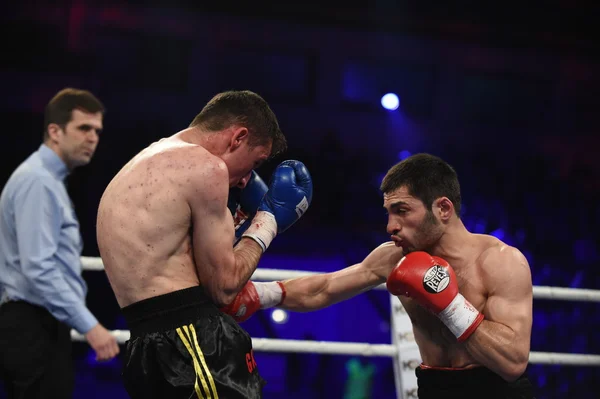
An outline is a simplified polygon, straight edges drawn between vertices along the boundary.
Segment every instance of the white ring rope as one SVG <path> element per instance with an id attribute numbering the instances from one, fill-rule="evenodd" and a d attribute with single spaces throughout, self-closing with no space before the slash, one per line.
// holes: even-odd
<path id="1" fill-rule="evenodd" d="M 400 347 L 388 344 L 350 343 L 342 342 L 293 340 L 282 339 L 252 338 L 254 350 L 268 352 L 285 352 L 348 355 L 393 357 L 397 356 Z M 600 355 L 541 352 L 531 352 L 529 362 L 533 364 L 555 364 L 575 366 L 600 366 Z M 534 299 L 547 299 L 600 302 L 600 290 L 580 289 L 557 287 L 533 286 Z M 257 269 L 251 279 L 265 281 L 284 280 L 318 273 L 313 272 L 272 269 Z M 101 258 L 93 257 L 81 257 L 83 269 L 99 271 L 104 270 Z M 112 333 L 120 344 L 124 344 L 130 337 L 130 332 L 126 330 L 113 330 Z M 74 341 L 86 341 L 84 336 L 72 330 L 70 335 Z M 377 289 L 385 289 L 385 285 L 381 284 Z"/>
<path id="2" fill-rule="evenodd" d="M 539 286 L 533 286 L 533 295 L 535 299 L 552 299 L 557 300 L 580 301 L 600 302 L 600 290 L 583 289 L 559 287 Z M 318 274 L 318 272 L 299 271 L 276 269 L 257 269 L 251 278 L 252 280 L 267 281 L 285 280 L 298 277 L 314 274 Z M 102 259 L 98 257 L 81 257 L 82 264 L 84 270 L 97 271 L 104 270 Z M 375 288 L 382 290 L 386 290 L 385 283 Z"/>
<path id="3" fill-rule="evenodd" d="M 336 355 L 357 355 L 367 357 L 395 357 L 398 353 L 399 347 L 387 344 L 352 343 L 342 342 L 320 341 L 310 341 L 282 339 L 252 338 L 253 347 L 254 351 L 273 352 L 314 353 Z M 600 355 L 582 354 L 555 353 L 549 352 L 531 352 L 529 362 L 533 364 L 551 364 L 589 366 L 600 366 Z M 120 344 L 124 344 L 130 337 L 130 332 L 126 330 L 115 330 L 111 332 L 117 339 Z M 72 330 L 70 335 L 74 341 L 86 341 L 84 336 Z"/>

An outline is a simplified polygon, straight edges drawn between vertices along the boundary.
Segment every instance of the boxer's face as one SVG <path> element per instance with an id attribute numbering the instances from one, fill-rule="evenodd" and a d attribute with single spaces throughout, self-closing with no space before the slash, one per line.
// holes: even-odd
<path id="1" fill-rule="evenodd" d="M 229 172 L 230 187 L 235 187 L 244 188 L 246 185 L 252 171 L 260 166 L 270 156 L 272 147 L 272 142 L 267 145 L 252 146 L 248 145 L 247 140 L 243 140 L 237 148 L 226 157 L 223 157 L 224 162 L 227 164 Z"/>
<path id="2" fill-rule="evenodd" d="M 427 250 L 433 246 L 439 239 L 443 231 L 443 227 L 434 214 L 431 209 L 427 209 L 422 201 L 410 195 L 405 185 L 398 189 L 389 193 L 384 194 L 384 207 L 388 213 L 387 231 L 397 246 L 402 248 L 404 253 L 408 253 L 416 251 Z"/>
<path id="3" fill-rule="evenodd" d="M 64 129 L 55 123 L 48 126 L 48 132 L 52 143 L 58 154 L 70 170 L 89 163 L 93 156 L 99 141 L 99 136 L 103 127 L 103 118 L 102 113 L 89 113 L 75 108 L 72 112 L 71 120 L 65 125 Z"/>

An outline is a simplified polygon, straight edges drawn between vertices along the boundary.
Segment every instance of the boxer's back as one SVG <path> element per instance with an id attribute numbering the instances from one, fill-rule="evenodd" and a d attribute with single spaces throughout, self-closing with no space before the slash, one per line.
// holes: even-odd
<path id="1" fill-rule="evenodd" d="M 106 188 L 99 206 L 97 222 L 97 241 L 107 275 L 120 306 L 123 307 L 143 299 L 198 285 L 199 281 L 193 258 L 190 233 L 191 221 L 191 211 L 186 199 L 192 173 L 196 173 L 211 155 L 202 147 L 185 142 L 174 136 L 155 143 L 142 151 L 123 167 Z"/>

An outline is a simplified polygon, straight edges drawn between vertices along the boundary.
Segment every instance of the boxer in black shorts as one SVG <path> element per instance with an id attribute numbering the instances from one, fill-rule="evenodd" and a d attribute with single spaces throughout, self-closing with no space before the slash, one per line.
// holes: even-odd
<path id="1" fill-rule="evenodd" d="M 251 337 L 231 317 L 221 312 L 203 292 L 202 287 L 193 287 L 179 291 L 144 300 L 123 308 L 123 313 L 131 330 L 131 338 L 128 342 L 126 352 L 127 362 L 124 366 L 125 387 L 132 397 L 190 398 L 190 392 L 195 392 L 194 398 L 258 398 L 265 381 L 260 377 L 252 350 Z"/>
<path id="2" fill-rule="evenodd" d="M 434 368 L 421 365 L 415 371 L 419 382 L 418 399 L 477 399 L 481 398 L 490 399 L 534 399 L 533 387 L 525 373 L 516 380 L 508 383 L 497 374 L 484 367 L 476 367 L 467 369 Z"/>
<path id="3" fill-rule="evenodd" d="M 301 162 L 292 160 L 283 162 L 275 168 L 268 187 L 254 171 L 263 161 L 285 149 L 285 140 L 275 116 L 265 101 L 254 92 L 235 91 L 217 94 L 193 120 L 190 127 L 150 145 L 129 161 L 110 182 L 102 196 L 97 216 L 97 241 L 107 276 L 132 333 L 124 359 L 124 376 L 126 388 L 132 398 L 260 398 L 263 384 L 253 360 L 251 338 L 231 317 L 220 313 L 219 309 L 230 305 L 256 269 L 259 260 L 274 238 L 297 221 L 307 209 L 312 199 L 311 175 Z M 231 189 L 240 189 L 239 205 L 235 203 L 236 221 L 228 208 Z"/>

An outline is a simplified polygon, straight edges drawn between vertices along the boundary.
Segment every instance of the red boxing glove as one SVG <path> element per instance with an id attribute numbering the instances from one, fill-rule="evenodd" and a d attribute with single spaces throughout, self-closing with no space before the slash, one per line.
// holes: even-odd
<path id="1" fill-rule="evenodd" d="M 420 251 L 411 253 L 403 257 L 388 277 L 386 285 L 389 292 L 394 295 L 401 295 L 413 298 L 419 304 L 438 316 L 441 320 L 457 338 L 460 343 L 466 340 L 476 329 L 483 320 L 485 316 L 472 306 L 459 292 L 455 273 L 447 261 Z"/>
<path id="2" fill-rule="evenodd" d="M 254 313 L 260 309 L 264 309 L 277 306 L 281 304 L 285 298 L 285 290 L 284 285 L 280 282 L 269 282 L 265 283 L 248 281 L 241 291 L 236 296 L 232 303 L 220 309 L 223 312 L 230 315 L 239 323 L 243 322 L 250 318 Z"/>

